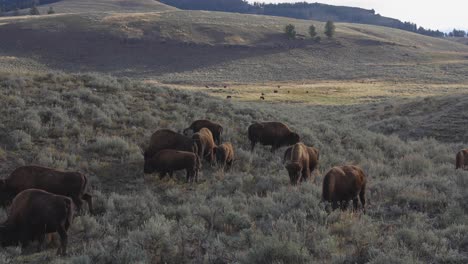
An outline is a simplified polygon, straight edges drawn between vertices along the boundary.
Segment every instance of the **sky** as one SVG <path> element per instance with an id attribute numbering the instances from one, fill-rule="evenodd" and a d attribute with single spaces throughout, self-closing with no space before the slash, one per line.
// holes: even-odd
<path id="1" fill-rule="evenodd" d="M 404 21 L 409 21 L 415 23 L 419 26 L 432 29 L 438 29 L 442 31 L 448 31 L 454 28 L 468 30 L 468 0 L 380 0 L 306 0 L 306 2 L 316 2 L 334 5 L 338 5 L 360 7 L 368 9 L 373 9 L 378 13 L 384 16 L 395 18 Z M 291 2 L 302 2 L 305 0 L 249 0 L 249 2 L 264 2 L 268 3 Z"/>

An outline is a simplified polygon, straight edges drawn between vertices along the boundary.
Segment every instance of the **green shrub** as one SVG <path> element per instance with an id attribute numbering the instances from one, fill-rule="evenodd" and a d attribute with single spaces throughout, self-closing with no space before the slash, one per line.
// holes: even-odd
<path id="1" fill-rule="evenodd" d="M 332 38 L 334 36 L 336 28 L 333 21 L 327 21 L 325 27 L 325 32 L 324 30 L 325 35 L 329 38 Z"/>
<path id="2" fill-rule="evenodd" d="M 286 35 L 288 39 L 295 39 L 296 37 L 296 33 L 295 26 L 293 24 L 290 24 L 286 25 L 284 30 Z"/>

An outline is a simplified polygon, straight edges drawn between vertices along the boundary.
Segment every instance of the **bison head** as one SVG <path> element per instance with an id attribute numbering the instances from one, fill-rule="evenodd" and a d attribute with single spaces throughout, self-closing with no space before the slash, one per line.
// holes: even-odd
<path id="1" fill-rule="evenodd" d="M 293 145 L 300 142 L 300 137 L 297 133 L 293 132 L 291 132 L 290 136 L 289 134 L 288 143 L 289 145 Z"/>
<path id="2" fill-rule="evenodd" d="M 189 137 L 193 135 L 194 133 L 193 129 L 189 128 L 187 128 L 183 130 L 182 133 L 183 135 L 188 136 L 189 136 Z"/>
<path id="3" fill-rule="evenodd" d="M 302 167 L 299 163 L 295 162 L 291 162 L 287 164 L 285 166 L 288 172 L 290 179 L 291 184 L 295 185 L 300 177 L 302 171 Z"/>
<path id="4" fill-rule="evenodd" d="M 155 170 L 154 165 L 153 167 L 152 160 L 150 159 L 146 159 L 145 157 L 144 166 L 144 173 L 147 174 L 153 173 Z"/>

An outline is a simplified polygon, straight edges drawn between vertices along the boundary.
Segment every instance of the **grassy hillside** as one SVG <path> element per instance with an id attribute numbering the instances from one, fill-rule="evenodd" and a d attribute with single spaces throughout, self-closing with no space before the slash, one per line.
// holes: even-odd
<path id="1" fill-rule="evenodd" d="M 50 7 L 52 7 L 56 13 L 85 13 L 108 12 L 126 13 L 137 12 L 161 12 L 163 11 L 178 10 L 174 7 L 166 5 L 154 0 L 63 0 L 54 3 L 43 5 L 39 5 L 38 8 L 41 14 L 46 14 Z M 19 10 L 20 15 L 29 15 L 29 9 Z"/>
<path id="2" fill-rule="evenodd" d="M 0 110 L 0 174 L 3 178 L 17 166 L 31 163 L 84 172 L 90 176 L 95 195 L 97 215 L 81 215 L 76 218 L 70 231 L 69 256 L 56 259 L 54 248 L 34 254 L 34 245 L 22 252 L 17 248 L 0 249 L 0 258 L 3 263 L 301 263 L 467 263 L 468 240 L 467 173 L 454 170 L 454 155 L 463 145 L 459 143 L 441 143 L 433 139 L 403 140 L 368 130 L 364 124 L 373 124 L 363 113 L 379 106 L 322 106 L 237 102 L 233 102 L 209 97 L 202 93 L 182 91 L 98 75 L 39 74 L 21 75 L 1 73 L 0 78 L 0 101 L 3 106 Z M 200 184 L 186 185 L 181 174 L 173 180 L 143 175 L 140 146 L 144 146 L 151 133 L 159 128 L 182 129 L 196 118 L 208 118 L 224 124 L 225 140 L 233 142 L 237 156 L 233 171 L 226 173 L 204 166 Z M 261 146 L 253 153 L 249 152 L 245 132 L 251 121 L 278 120 L 286 122 L 301 135 L 304 141 L 320 149 L 320 167 L 314 182 L 308 182 L 298 187 L 289 187 L 287 174 L 281 163 L 283 149 L 273 154 Z M 322 176 L 333 166 L 346 163 L 357 164 L 363 167 L 369 177 L 368 192 L 369 206 L 367 215 L 336 211 L 328 215 L 320 201 Z M 466 101 L 466 94 L 439 100 L 455 105 Z M 443 111 L 439 104 L 429 100 L 425 107 L 435 115 Z M 0 210 L 0 219 L 5 219 L 5 210 Z M 405 105 L 419 105 L 417 101 Z"/>
<path id="3" fill-rule="evenodd" d="M 0 42 L 0 56 L 14 57 L 25 64 L 24 59 L 32 59 L 36 64 L 67 71 L 96 71 L 122 76 L 157 79 L 166 82 L 212 83 L 221 82 L 247 82 L 321 80 L 378 79 L 404 81 L 447 82 L 466 82 L 468 77 L 465 73 L 468 65 L 468 46 L 448 41 L 383 27 L 353 24 L 337 24 L 336 37 L 330 40 L 321 34 L 322 42 L 317 43 L 310 39 L 289 41 L 284 36 L 283 29 L 286 24 L 295 24 L 299 33 L 306 35 L 309 24 L 314 23 L 320 32 L 324 23 L 275 17 L 196 11 L 172 11 L 160 13 L 144 13 L 118 14 L 112 13 L 74 14 L 34 17 L 0 18 L 0 34 L 7 37 Z M 4 57 L 0 57 L 0 64 L 8 65 Z"/>

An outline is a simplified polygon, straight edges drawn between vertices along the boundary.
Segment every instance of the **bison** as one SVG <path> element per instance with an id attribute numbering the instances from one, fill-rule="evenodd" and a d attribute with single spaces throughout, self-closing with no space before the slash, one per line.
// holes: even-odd
<path id="1" fill-rule="evenodd" d="M 217 144 L 221 144 L 221 136 L 223 132 L 223 128 L 220 124 L 207 120 L 196 120 L 187 128 L 183 130 L 183 134 L 187 136 L 200 131 L 203 127 L 209 129 L 212 134 L 213 138 L 216 143 Z"/>
<path id="2" fill-rule="evenodd" d="M 191 152 L 181 151 L 169 149 L 166 149 L 159 152 L 146 162 L 144 168 L 144 173 L 150 173 L 157 172 L 160 174 L 160 178 L 162 178 L 168 173 L 171 177 L 174 171 L 182 170 L 186 170 L 187 182 L 193 181 L 194 178 L 197 183 L 198 181 L 198 174 L 201 167 L 201 163 L 197 154 Z"/>
<path id="3" fill-rule="evenodd" d="M 290 155 L 289 155 L 285 166 L 288 172 L 290 179 L 291 184 L 295 185 L 303 181 L 307 180 L 310 176 L 311 171 L 309 165 L 309 153 L 306 145 L 302 143 L 297 143 L 291 147 Z"/>
<path id="4" fill-rule="evenodd" d="M 39 241 L 38 248 L 39 252 L 45 239 L 46 234 L 51 233 L 58 232 L 61 244 L 57 251 L 57 255 L 65 255 L 66 253 L 68 238 L 67 232 L 72 222 L 74 209 L 72 200 L 68 197 L 60 195 L 56 195 L 39 189 L 29 189 L 21 192 L 14 198 L 8 213 L 8 218 L 4 223 L 0 225 L 0 240 L 3 247 L 10 246 L 17 246 L 19 242 L 25 248 L 31 242 L 36 240 Z"/>
<path id="5" fill-rule="evenodd" d="M 317 168 L 319 160 L 319 150 L 313 147 L 310 147 L 306 146 L 308 152 L 309 158 L 309 165 L 310 173 L 312 174 L 315 169 Z M 284 155 L 283 162 L 284 163 L 285 163 L 290 160 L 291 160 L 291 152 L 293 148 L 293 146 L 292 146 L 288 148 L 287 148 Z M 307 180 L 307 178 L 303 178 L 302 180 Z"/>
<path id="6" fill-rule="evenodd" d="M 233 147 L 231 143 L 224 143 L 214 148 L 214 154 L 216 158 L 216 161 L 218 165 L 222 166 L 223 169 L 229 170 L 232 166 L 232 165 L 234 158 L 234 151 Z"/>
<path id="7" fill-rule="evenodd" d="M 459 151 L 456 156 L 456 169 L 462 169 L 464 170 L 468 164 L 468 149 L 463 149 Z"/>
<path id="8" fill-rule="evenodd" d="M 265 122 L 261 123 L 255 123 L 249 126 L 248 131 L 248 137 L 251 143 L 251 151 L 253 151 L 257 141 L 263 145 L 272 145 L 271 151 L 273 152 L 277 149 L 283 146 L 287 146 L 297 144 L 300 140 L 300 136 L 296 133 L 291 131 L 288 126 L 282 123 L 278 122 Z"/>
<path id="9" fill-rule="evenodd" d="M 150 139 L 149 146 L 144 153 L 144 157 L 145 161 L 152 158 L 155 154 L 164 149 L 171 149 L 196 153 L 198 153 L 197 145 L 192 139 L 183 135 L 168 129 L 160 129 L 153 133 Z"/>
<path id="10" fill-rule="evenodd" d="M 192 139 L 196 142 L 198 150 L 198 156 L 201 158 L 205 158 L 211 164 L 213 164 L 214 160 L 214 153 L 213 149 L 217 146 L 216 145 L 214 141 L 213 136 L 210 130 L 206 128 L 202 128 L 199 132 L 193 134 Z"/>
<path id="11" fill-rule="evenodd" d="M 87 191 L 88 179 L 85 175 L 78 172 L 67 172 L 45 167 L 37 166 L 23 166 L 17 168 L 10 174 L 8 178 L 0 180 L 0 192 L 3 205 L 7 204 L 19 193 L 27 189 L 40 189 L 54 194 L 67 196 L 71 198 L 75 204 L 78 210 L 81 210 L 83 202 L 82 199 L 86 201 L 88 205 L 90 213 L 93 213 L 92 197 Z"/>
<path id="12" fill-rule="evenodd" d="M 333 167 L 325 176 L 323 181 L 322 198 L 325 201 L 332 202 L 332 208 L 334 209 L 338 208 L 338 203 L 340 203 L 342 210 L 346 209 L 350 200 L 353 200 L 354 211 L 358 209 L 358 202 L 360 200 L 364 213 L 366 200 L 365 196 L 366 186 L 366 176 L 362 169 L 356 166 L 350 165 L 346 165 L 342 166 Z"/>

